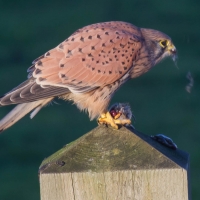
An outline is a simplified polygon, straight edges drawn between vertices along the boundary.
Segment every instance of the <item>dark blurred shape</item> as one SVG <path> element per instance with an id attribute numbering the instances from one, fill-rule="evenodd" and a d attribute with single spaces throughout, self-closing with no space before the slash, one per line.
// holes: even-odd
<path id="1" fill-rule="evenodd" d="M 192 75 L 190 71 L 189 70 L 186 76 L 186 78 L 187 78 L 189 82 L 186 86 L 185 88 L 188 93 L 191 93 L 192 88 L 194 84 L 194 80 Z"/>
<path id="2" fill-rule="evenodd" d="M 151 136 L 151 138 L 164 145 L 172 149 L 176 150 L 178 148 L 176 144 L 174 143 L 172 139 L 162 134 L 158 134 L 154 136 Z"/>

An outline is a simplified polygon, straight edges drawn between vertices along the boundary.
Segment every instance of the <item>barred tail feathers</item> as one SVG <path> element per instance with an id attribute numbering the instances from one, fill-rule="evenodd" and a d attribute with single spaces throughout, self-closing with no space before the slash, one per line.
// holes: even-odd
<path id="1" fill-rule="evenodd" d="M 18 121 L 28 113 L 33 110 L 33 111 L 30 116 L 32 118 L 38 113 L 40 109 L 51 101 L 52 101 L 53 97 L 50 98 L 36 101 L 32 102 L 26 103 L 23 103 L 18 105 L 12 110 L 2 119 L 0 121 L 0 133 L 14 124 Z"/>

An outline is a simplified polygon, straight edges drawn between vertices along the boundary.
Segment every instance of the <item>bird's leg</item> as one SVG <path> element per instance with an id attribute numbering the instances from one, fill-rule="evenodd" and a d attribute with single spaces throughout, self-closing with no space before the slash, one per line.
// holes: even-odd
<path id="1" fill-rule="evenodd" d="M 108 112 L 101 114 L 101 115 L 98 119 L 98 123 L 101 124 L 108 124 L 112 126 L 113 128 L 118 129 L 118 127 L 114 121 L 114 120 L 109 112 Z"/>
<path id="2" fill-rule="evenodd" d="M 116 120 L 116 116 L 115 119 L 111 116 L 110 112 L 107 112 L 100 115 L 102 116 L 98 118 L 98 123 L 101 124 L 107 124 L 112 126 L 113 128 L 118 129 L 118 125 L 117 124 L 121 125 L 130 124 L 131 124 L 131 120 L 129 119 L 119 119 L 120 115 L 119 116 Z"/>

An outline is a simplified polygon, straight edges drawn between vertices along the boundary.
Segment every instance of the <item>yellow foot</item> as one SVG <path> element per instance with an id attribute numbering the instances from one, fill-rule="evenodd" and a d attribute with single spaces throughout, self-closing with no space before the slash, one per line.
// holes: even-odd
<path id="1" fill-rule="evenodd" d="M 101 114 L 101 116 L 102 117 L 98 118 L 98 123 L 100 124 L 104 124 L 111 125 L 113 128 L 118 129 L 118 124 L 120 125 L 131 124 L 131 120 L 129 119 L 119 119 L 119 116 L 118 119 L 114 119 L 111 115 L 110 112 L 105 113 Z"/>

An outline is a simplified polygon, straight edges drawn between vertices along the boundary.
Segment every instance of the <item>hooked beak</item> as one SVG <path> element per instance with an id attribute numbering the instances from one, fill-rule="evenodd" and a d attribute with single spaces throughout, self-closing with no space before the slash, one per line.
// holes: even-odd
<path id="1" fill-rule="evenodd" d="M 177 57 L 177 51 L 175 46 L 172 44 L 172 43 L 168 45 L 167 49 L 170 54 L 171 55 L 174 62 L 176 61 Z"/>

